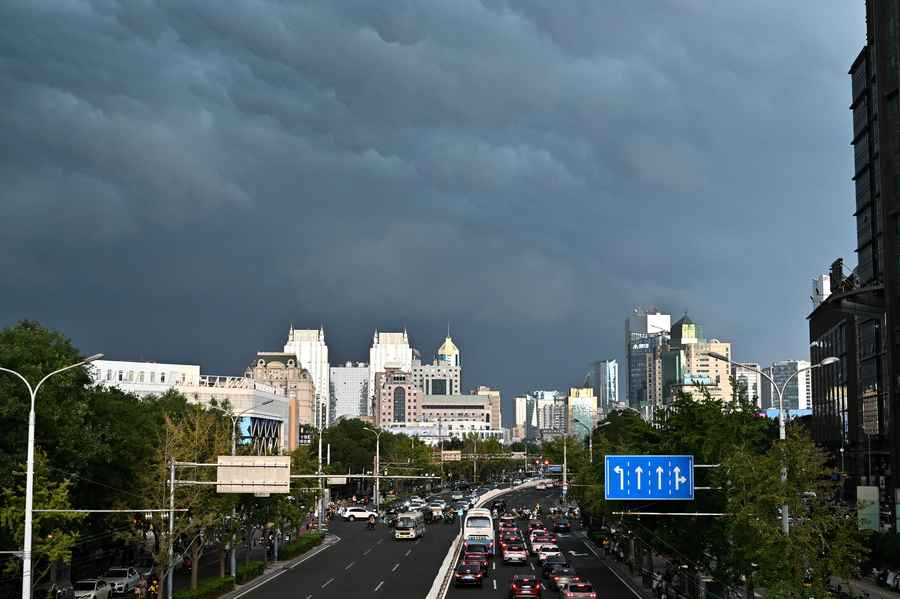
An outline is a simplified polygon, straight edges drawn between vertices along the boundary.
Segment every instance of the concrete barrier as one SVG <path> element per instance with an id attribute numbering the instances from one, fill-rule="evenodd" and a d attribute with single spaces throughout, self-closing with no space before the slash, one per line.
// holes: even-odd
<path id="1" fill-rule="evenodd" d="M 462 535 L 460 531 L 454 539 L 431 587 L 426 599 L 444 599 L 449 589 L 455 565 L 462 549 Z M 488 502 L 502 495 L 516 491 L 535 487 L 539 481 L 528 481 L 520 485 L 506 489 L 495 489 L 486 493 L 476 502 L 475 507 L 482 507 Z M 460 525 L 462 527 L 462 518 Z"/>

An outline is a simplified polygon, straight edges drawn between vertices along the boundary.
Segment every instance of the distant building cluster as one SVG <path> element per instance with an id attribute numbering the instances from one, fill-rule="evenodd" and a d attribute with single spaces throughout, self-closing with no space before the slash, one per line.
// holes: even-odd
<path id="1" fill-rule="evenodd" d="M 312 430 L 332 424 L 341 419 L 359 418 L 386 429 L 419 437 L 430 444 L 471 435 L 484 439 L 508 440 L 510 434 L 502 428 L 501 392 L 482 385 L 468 394 L 462 394 L 461 353 L 448 333 L 431 363 L 423 363 L 420 353 L 410 345 L 408 331 L 391 332 L 375 331 L 369 353 L 369 362 L 348 362 L 331 366 L 324 329 L 296 329 L 291 325 L 283 351 L 258 351 L 240 377 L 203 376 L 198 365 L 100 360 L 93 363 L 91 373 L 94 384 L 112 387 L 140 396 L 157 395 L 173 390 L 180 392 L 190 401 L 210 405 L 225 405 L 230 414 L 240 418 L 243 441 L 262 451 L 291 450 L 308 441 Z"/>

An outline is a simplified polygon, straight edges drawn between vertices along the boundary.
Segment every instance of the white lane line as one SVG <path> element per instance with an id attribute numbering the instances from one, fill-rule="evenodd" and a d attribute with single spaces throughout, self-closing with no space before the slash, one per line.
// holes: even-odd
<path id="1" fill-rule="evenodd" d="M 384 540 L 384 538 L 382 538 L 375 544 L 381 544 Z"/>
<path id="2" fill-rule="evenodd" d="M 494 579 L 492 580 L 493 584 L 493 588 L 496 592 L 497 588 L 497 584 L 496 579 Z"/>
<path id="3" fill-rule="evenodd" d="M 357 562 L 353 561 L 346 566 L 345 565 L 345 570 L 348 570 L 353 567 L 353 566 Z"/>
<path id="4" fill-rule="evenodd" d="M 308 595 L 307 595 L 306 599 L 312 599 L 312 594 Z"/>
<path id="5" fill-rule="evenodd" d="M 334 578 L 331 578 L 323 584 L 321 586 L 322 589 L 326 588 L 330 583 L 334 581 Z"/>
<path id="6" fill-rule="evenodd" d="M 530 562 L 529 561 L 529 565 L 534 572 L 535 569 L 534 564 Z"/>
<path id="7" fill-rule="evenodd" d="M 363 556 L 365 556 L 372 551 L 372 548 L 370 548 L 363 552 Z"/>
<path id="8" fill-rule="evenodd" d="M 410 555 L 412 550 L 410 549 L 406 551 L 405 556 L 405 557 Z"/>
<path id="9" fill-rule="evenodd" d="M 394 572 L 398 569 L 400 564 L 398 563 L 394 565 L 392 569 L 392 572 Z"/>
<path id="10" fill-rule="evenodd" d="M 642 597 L 637 591 L 612 568 L 603 560 L 601 558 L 600 554 L 595 551 L 593 547 L 586 542 L 588 541 L 583 541 L 583 543 L 588 550 L 598 558 L 605 567 L 619 579 L 622 584 L 627 588 L 639 599 Z"/>
<path id="11" fill-rule="evenodd" d="M 235 596 L 235 599 L 238 599 L 262 586 L 267 583 L 281 575 L 287 572 L 287 570 L 282 570 L 276 574 L 271 577 L 252 587 L 246 591 L 240 594 Z"/>
<path id="12" fill-rule="evenodd" d="M 378 584 L 373 590 L 373 592 L 377 592 L 382 586 L 384 583 L 384 581 L 383 580 L 378 583 Z"/>
<path id="13" fill-rule="evenodd" d="M 493 571 L 494 570 L 496 570 L 496 562 L 492 562 Z"/>

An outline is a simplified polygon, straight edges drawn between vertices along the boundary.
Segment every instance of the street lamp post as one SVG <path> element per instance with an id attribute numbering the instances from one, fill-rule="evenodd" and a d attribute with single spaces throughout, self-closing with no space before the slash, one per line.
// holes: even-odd
<path id="1" fill-rule="evenodd" d="M 31 599 L 32 573 L 32 536 L 34 468 L 35 407 L 36 395 L 42 384 L 51 377 L 64 371 L 85 365 L 95 360 L 102 358 L 104 354 L 100 353 L 91 356 L 79 362 L 54 371 L 46 375 L 33 387 L 23 375 L 11 369 L 0 367 L 0 371 L 6 372 L 15 376 L 22 380 L 28 389 L 30 397 L 30 405 L 28 429 L 25 517 L 23 557 L 23 568 L 22 599 Z"/>
<path id="2" fill-rule="evenodd" d="M 780 388 L 776 383 L 773 378 L 764 372 L 745 365 L 737 364 L 724 355 L 716 352 L 707 352 L 706 355 L 713 358 L 750 371 L 755 372 L 767 379 L 778 394 L 779 408 L 779 439 L 783 442 L 786 438 L 786 428 L 785 415 L 783 401 L 783 394 L 787 386 L 793 378 L 806 371 L 836 363 L 839 361 L 837 357 L 826 357 L 817 364 L 804 368 L 799 369 L 788 377 Z M 782 530 L 785 535 L 789 534 L 789 518 L 788 505 L 785 503 L 782 507 Z M 784 484 L 787 479 L 787 466 L 783 463 L 781 471 L 781 480 Z"/>
<path id="3" fill-rule="evenodd" d="M 210 406 L 211 409 L 216 409 L 224 412 L 226 416 L 230 417 L 232 421 L 231 448 L 231 455 L 236 456 L 236 424 L 244 414 L 257 408 L 273 403 L 275 399 L 270 399 L 260 404 L 246 409 L 236 414 L 225 410 L 218 406 Z M 232 577 L 236 577 L 236 535 L 234 531 L 231 538 L 230 559 L 230 569 Z M 236 521 L 236 506 L 233 506 L 232 515 L 232 527 Z M 171 588 L 168 595 L 171 597 Z"/>
<path id="4" fill-rule="evenodd" d="M 376 435 L 376 447 L 374 479 L 375 503 L 375 511 L 378 512 L 380 505 L 380 436 L 384 431 L 373 429 L 369 427 L 362 427 L 366 430 Z"/>

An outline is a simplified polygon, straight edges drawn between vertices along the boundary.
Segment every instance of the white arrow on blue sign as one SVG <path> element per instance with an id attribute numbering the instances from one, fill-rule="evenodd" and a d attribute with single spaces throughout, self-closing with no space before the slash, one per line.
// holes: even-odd
<path id="1" fill-rule="evenodd" d="M 689 455 L 605 455 L 605 500 L 694 500 L 694 457 Z"/>

